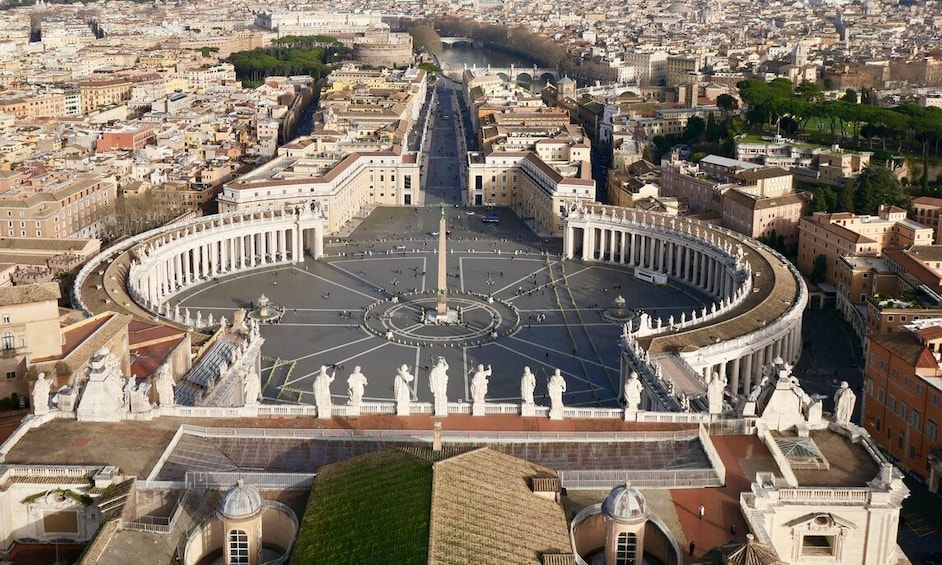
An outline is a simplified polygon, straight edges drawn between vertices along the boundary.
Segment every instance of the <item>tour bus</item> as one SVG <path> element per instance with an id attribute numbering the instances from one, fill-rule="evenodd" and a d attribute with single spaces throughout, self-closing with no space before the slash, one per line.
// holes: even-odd
<path id="1" fill-rule="evenodd" d="M 482 221 L 486 223 L 499 223 L 500 219 L 499 216 L 495 215 L 488 215 L 484 216 Z"/>

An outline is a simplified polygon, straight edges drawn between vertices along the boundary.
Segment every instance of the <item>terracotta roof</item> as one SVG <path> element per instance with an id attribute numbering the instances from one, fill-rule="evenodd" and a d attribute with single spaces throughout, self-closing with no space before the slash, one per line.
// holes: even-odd
<path id="1" fill-rule="evenodd" d="M 920 358 L 924 351 L 927 351 L 926 346 L 919 340 L 917 335 L 909 331 L 900 331 L 887 334 L 875 334 L 868 336 L 872 343 L 875 342 L 899 357 L 906 363 L 910 365 L 915 365 Z"/>
<path id="2" fill-rule="evenodd" d="M 555 501 L 536 496 L 530 489 L 530 481 L 535 477 L 555 477 L 556 473 L 550 469 L 486 448 L 482 448 L 436 463 L 434 467 L 429 557 L 429 563 L 466 563 L 481 562 L 540 565 L 542 553 L 568 553 L 570 549 L 567 520 L 561 505 Z"/>
<path id="3" fill-rule="evenodd" d="M 744 544 L 738 544 L 732 547 L 724 548 L 724 553 L 726 553 L 726 564 L 731 565 L 780 565 L 784 563 L 779 560 L 775 550 L 769 546 L 757 542 L 751 534 L 749 534 Z"/>
<path id="4" fill-rule="evenodd" d="M 49 301 L 51 300 L 55 301 L 59 299 L 61 295 L 58 284 L 54 282 L 40 283 L 24 286 L 16 286 L 4 288 L 0 288 L 0 306 L 4 306 L 37 302 Z"/>
<path id="5" fill-rule="evenodd" d="M 938 198 L 926 196 L 921 196 L 913 199 L 912 202 L 914 205 L 918 205 L 933 206 L 942 207 L 942 198 Z"/>

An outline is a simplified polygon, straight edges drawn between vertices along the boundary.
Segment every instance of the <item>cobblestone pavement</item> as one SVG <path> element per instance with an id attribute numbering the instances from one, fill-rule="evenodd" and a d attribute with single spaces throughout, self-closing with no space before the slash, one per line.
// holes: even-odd
<path id="1" fill-rule="evenodd" d="M 630 270 L 611 265 L 559 260 L 559 241 L 538 239 L 510 210 L 486 211 L 501 216 L 500 224 L 482 223 L 483 209 L 445 208 L 450 233 L 445 277 L 450 292 L 464 291 L 491 295 L 515 306 L 520 316 L 520 328 L 513 334 L 475 346 L 461 347 L 448 343 L 432 346 L 409 346 L 390 342 L 364 329 L 364 312 L 370 305 L 391 298 L 395 293 L 437 289 L 437 231 L 442 208 L 431 206 L 427 208 L 378 208 L 347 238 L 330 238 L 325 248 L 327 258 L 230 276 L 189 290 L 181 295 L 181 307 L 231 318 L 231 310 L 251 307 L 262 293 L 287 311 L 280 324 L 263 326 L 264 395 L 267 399 L 312 404 L 312 381 L 321 364 L 337 371 L 331 390 L 336 404 L 346 402 L 346 378 L 358 364 L 369 381 L 364 399 L 391 399 L 395 367 L 407 363 L 416 376 L 415 391 L 418 401 L 431 400 L 427 374 L 441 355 L 449 364 L 448 400 L 470 399 L 469 378 L 478 364 L 492 365 L 488 401 L 517 401 L 524 365 L 538 375 L 536 398 L 542 402 L 548 376 L 558 367 L 567 379 L 566 405 L 617 406 L 619 375 L 619 325 L 602 320 L 601 312 L 620 294 L 631 307 L 664 317 L 703 306 L 706 296 L 690 288 L 658 287 L 634 279 Z"/>

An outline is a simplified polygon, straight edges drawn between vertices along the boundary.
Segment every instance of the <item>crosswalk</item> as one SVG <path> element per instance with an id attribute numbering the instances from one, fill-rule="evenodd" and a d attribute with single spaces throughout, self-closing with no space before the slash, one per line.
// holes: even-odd
<path id="1" fill-rule="evenodd" d="M 901 517 L 905 520 L 904 527 L 920 538 L 936 534 L 938 529 L 925 520 L 924 518 L 916 514 L 910 513 L 901 513 Z"/>

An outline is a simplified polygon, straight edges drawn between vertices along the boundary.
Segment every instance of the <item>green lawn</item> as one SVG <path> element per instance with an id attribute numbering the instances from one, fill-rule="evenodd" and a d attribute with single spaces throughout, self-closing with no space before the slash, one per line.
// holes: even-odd
<path id="1" fill-rule="evenodd" d="M 427 563 L 432 480 L 432 469 L 429 461 L 395 450 L 384 450 L 323 467 L 319 471 L 303 518 L 291 563 L 299 565 L 350 563 L 364 564 L 371 563 L 422 564 Z"/>

